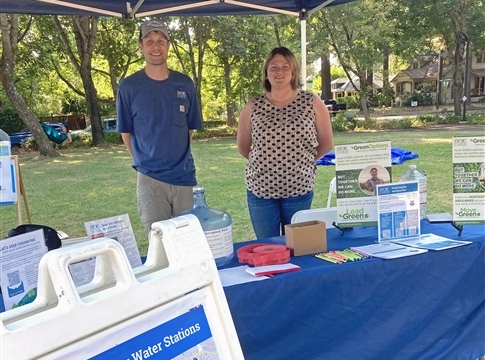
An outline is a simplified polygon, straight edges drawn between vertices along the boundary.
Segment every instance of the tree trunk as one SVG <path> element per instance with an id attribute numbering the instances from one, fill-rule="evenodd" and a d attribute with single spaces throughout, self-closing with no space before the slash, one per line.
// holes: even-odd
<path id="1" fill-rule="evenodd" d="M 389 84 L 389 47 L 385 47 L 383 51 L 383 65 L 382 63 L 383 69 L 383 88 L 386 88 Z"/>
<path id="2" fill-rule="evenodd" d="M 76 45 L 79 57 L 79 71 L 83 84 L 88 111 L 92 129 L 92 141 L 91 146 L 101 146 L 106 145 L 104 138 L 103 127 L 101 123 L 101 119 L 96 88 L 92 76 L 92 58 L 96 42 L 97 32 L 97 18 L 89 16 L 72 16 L 74 36 L 75 34 Z"/>
<path id="3" fill-rule="evenodd" d="M 18 91 L 14 83 L 15 57 L 15 53 L 17 48 L 18 32 L 18 15 L 14 14 L 11 17 L 10 30 L 8 19 L 6 14 L 0 14 L 0 22 L 2 45 L 2 54 L 0 68 L 0 80 L 7 96 L 11 104 L 18 112 L 20 117 L 32 133 L 37 143 L 40 155 L 45 156 L 54 157 L 61 156 L 53 147 L 50 141 L 40 125 L 38 119 L 32 112 L 23 98 Z"/>
<path id="4" fill-rule="evenodd" d="M 236 124 L 235 112 L 236 108 L 235 103 L 233 99 L 232 93 L 231 74 L 231 68 L 228 59 L 223 59 L 224 73 L 224 77 L 226 97 L 226 106 L 227 118 L 226 123 L 228 126 L 232 126 Z"/>
<path id="5" fill-rule="evenodd" d="M 464 42 L 457 42 L 455 51 L 454 62 L 454 66 L 453 83 L 452 88 L 454 100 L 454 116 L 461 116 L 461 105 L 463 94 L 463 75 L 464 53 Z"/>
<path id="6" fill-rule="evenodd" d="M 321 98 L 324 100 L 332 99 L 333 97 L 331 90 L 331 66 L 328 52 L 323 52 L 321 58 L 321 69 L 322 87 Z"/>

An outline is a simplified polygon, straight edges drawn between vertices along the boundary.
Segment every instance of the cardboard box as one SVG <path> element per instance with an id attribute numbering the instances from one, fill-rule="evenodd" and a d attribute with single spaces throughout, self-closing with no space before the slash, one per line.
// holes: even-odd
<path id="1" fill-rule="evenodd" d="M 286 246 L 290 248 L 292 256 L 298 256 L 327 251 L 326 230 L 326 226 L 325 222 L 314 220 L 313 221 L 301 222 L 288 225 L 285 225 L 285 230 Z"/>

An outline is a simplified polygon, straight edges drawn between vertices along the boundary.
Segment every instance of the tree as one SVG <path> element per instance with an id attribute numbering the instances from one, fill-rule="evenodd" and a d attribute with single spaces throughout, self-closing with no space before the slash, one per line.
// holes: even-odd
<path id="1" fill-rule="evenodd" d="M 25 100 L 18 91 L 15 84 L 16 53 L 18 48 L 18 44 L 29 30 L 31 22 L 31 17 L 26 24 L 23 32 L 19 37 L 19 15 L 15 14 L 10 15 L 0 14 L 0 28 L 2 44 L 2 53 L 0 67 L 0 80 L 10 102 L 19 114 L 22 120 L 32 133 L 37 143 L 40 155 L 54 157 L 59 156 L 59 154 L 53 147 L 43 130 L 38 120 L 28 106 Z"/>
<path id="2" fill-rule="evenodd" d="M 363 0 L 347 5 L 338 6 L 323 10 L 315 14 L 311 20 L 313 29 L 318 33 L 326 36 L 326 40 L 336 54 L 340 65 L 359 96 L 361 107 L 365 118 L 369 118 L 368 104 L 374 88 L 369 84 L 369 79 L 375 68 L 380 67 L 383 58 L 384 50 L 390 41 L 390 35 L 394 30 L 393 22 L 388 20 L 388 8 L 393 6 L 389 2 Z"/>
<path id="3" fill-rule="evenodd" d="M 225 107 L 227 118 L 226 122 L 228 126 L 232 126 L 236 124 L 236 120 L 238 104 L 238 100 L 241 96 L 240 87 L 243 77 L 238 75 L 240 69 L 252 63 L 255 56 L 256 60 L 263 58 L 267 55 L 265 43 L 268 42 L 261 35 L 261 26 L 259 21 L 253 16 L 246 16 L 240 17 L 230 16 L 212 17 L 212 40 L 208 42 L 208 48 L 214 56 L 214 61 L 221 62 L 223 70 L 221 82 L 225 92 Z M 218 68 L 217 64 L 213 63 L 211 67 L 211 72 L 212 76 L 221 77 L 213 70 Z"/>
<path id="4" fill-rule="evenodd" d="M 53 20 L 59 34 L 60 41 L 68 58 L 78 73 L 81 79 L 88 109 L 88 114 L 91 122 L 92 132 L 92 146 L 101 146 L 107 144 L 105 143 L 97 94 L 97 90 L 92 77 L 92 60 L 96 42 L 98 18 L 93 16 L 72 16 L 70 19 L 54 16 Z M 74 42 L 72 39 L 71 34 L 74 34 Z"/>

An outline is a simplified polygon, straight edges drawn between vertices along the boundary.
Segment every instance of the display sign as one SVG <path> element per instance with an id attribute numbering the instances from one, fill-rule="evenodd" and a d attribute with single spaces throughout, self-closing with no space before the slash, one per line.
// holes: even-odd
<path id="1" fill-rule="evenodd" d="M 378 216 L 377 211 L 376 186 L 380 184 L 388 184 L 392 182 L 391 169 L 391 145 L 390 141 L 384 141 L 382 142 L 362 143 L 336 146 L 335 152 L 336 156 L 336 177 L 337 211 L 338 226 L 342 228 L 360 226 L 373 226 L 377 225 Z"/>
<path id="2" fill-rule="evenodd" d="M 15 183 L 13 175 L 14 174 L 10 150 L 10 141 L 0 141 L 0 204 L 12 204 L 16 201 L 15 190 Z"/>
<path id="3" fill-rule="evenodd" d="M 36 298 L 37 292 L 38 270 L 40 259 L 48 252 L 45 242 L 44 233 L 42 229 L 3 239 L 0 243 L 0 286 L 3 298 L 5 310 L 9 310 L 32 302 Z"/>
<path id="4" fill-rule="evenodd" d="M 378 241 L 400 239 L 410 237 L 415 237 L 420 235 L 420 211 L 419 196 L 418 181 L 409 181 L 386 185 L 377 185 L 378 230 Z"/>
<path id="5" fill-rule="evenodd" d="M 453 137 L 453 143 L 452 147 L 453 153 L 453 221 L 458 225 L 467 225 L 485 224 L 485 136 L 471 136 L 467 137 Z"/>
<path id="6" fill-rule="evenodd" d="M 142 263 L 134 234 L 128 214 L 117 216 L 86 222 L 85 226 L 88 236 L 87 240 L 105 237 L 118 241 L 124 249 L 132 267 L 133 268 L 140 266 Z M 87 259 L 83 261 L 69 265 L 69 269 L 73 278 L 74 283 L 79 286 L 89 283 L 93 279 L 94 275 L 96 259 Z"/>

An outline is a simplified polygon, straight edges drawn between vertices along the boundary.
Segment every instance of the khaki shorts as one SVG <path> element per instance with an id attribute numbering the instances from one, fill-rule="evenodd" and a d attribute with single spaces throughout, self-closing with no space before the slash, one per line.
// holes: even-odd
<path id="1" fill-rule="evenodd" d="M 156 180 L 138 172 L 137 179 L 137 200 L 138 212 L 141 220 L 145 227 L 148 235 L 150 231 L 152 223 L 163 220 L 169 219 L 184 211 L 189 210 L 193 207 L 193 186 L 179 186 L 170 184 Z"/>

